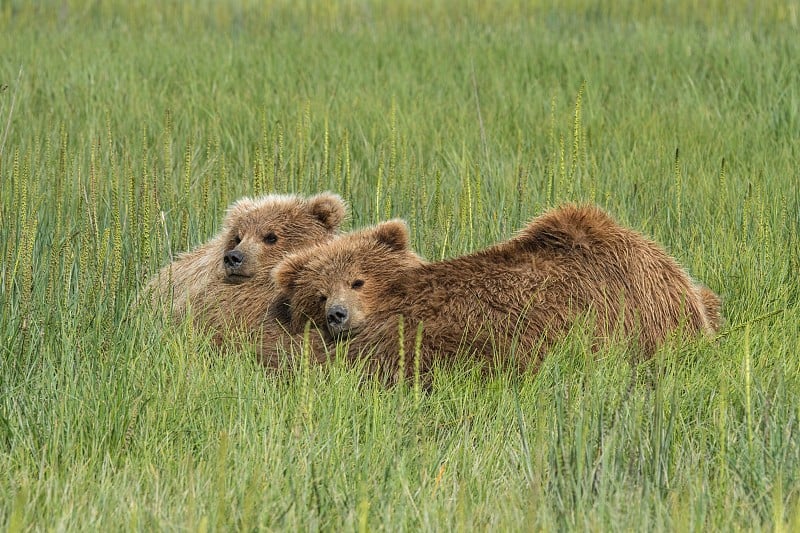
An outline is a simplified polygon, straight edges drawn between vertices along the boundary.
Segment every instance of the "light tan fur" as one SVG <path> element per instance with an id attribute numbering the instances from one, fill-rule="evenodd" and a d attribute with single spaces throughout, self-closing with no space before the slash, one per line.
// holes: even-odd
<path id="1" fill-rule="evenodd" d="M 323 193 L 312 197 L 292 195 L 268 195 L 257 198 L 244 197 L 233 203 L 227 210 L 221 231 L 209 241 L 193 250 L 179 255 L 175 260 L 161 269 L 149 282 L 146 288 L 151 294 L 152 303 L 166 306 L 169 313 L 178 321 L 183 320 L 190 309 L 198 325 L 212 332 L 218 343 L 233 336 L 256 331 L 275 295 L 270 271 L 288 253 L 310 246 L 326 242 L 334 237 L 346 215 L 346 205 L 339 196 L 331 193 Z"/>

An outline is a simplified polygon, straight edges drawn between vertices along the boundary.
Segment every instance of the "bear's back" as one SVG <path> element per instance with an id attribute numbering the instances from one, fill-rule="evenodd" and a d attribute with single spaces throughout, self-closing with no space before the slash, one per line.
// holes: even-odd
<path id="1" fill-rule="evenodd" d="M 597 324 L 609 329 L 614 325 L 621 325 L 627 333 L 637 332 L 645 351 L 649 352 L 673 330 L 684 324 L 692 332 L 708 330 L 710 321 L 705 309 L 703 296 L 685 270 L 660 246 L 640 233 L 621 225 L 597 207 L 569 205 L 544 214 L 533 220 L 516 238 L 517 246 L 538 256 L 558 258 L 568 285 L 564 287 L 566 293 L 583 294 L 597 316 Z"/>
<path id="2" fill-rule="evenodd" d="M 399 299 L 390 298 L 385 302 L 387 311 L 401 309 L 410 320 L 426 322 L 426 329 L 443 336 L 453 329 L 452 336 L 462 335 L 463 329 L 492 327 L 504 334 L 513 331 L 534 343 L 544 335 L 556 336 L 570 328 L 578 315 L 591 313 L 596 325 L 596 336 L 605 338 L 616 334 L 613 330 L 621 328 L 624 335 L 639 337 L 644 351 L 650 352 L 671 331 L 684 323 L 692 331 L 708 330 L 701 296 L 690 277 L 665 250 L 641 234 L 623 226 L 596 207 L 568 205 L 550 211 L 535 219 L 512 239 L 472 254 L 445 261 L 424 264 L 405 275 L 406 286 Z"/>

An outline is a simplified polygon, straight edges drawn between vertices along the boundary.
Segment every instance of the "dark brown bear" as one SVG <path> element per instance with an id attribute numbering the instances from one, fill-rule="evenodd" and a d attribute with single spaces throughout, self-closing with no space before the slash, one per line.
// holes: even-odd
<path id="1" fill-rule="evenodd" d="M 410 250 L 407 225 L 396 219 L 290 255 L 276 267 L 273 274 L 279 293 L 270 316 L 294 335 L 300 332 L 308 319 L 320 330 L 328 345 L 349 336 L 349 358 L 367 354 L 367 368 L 392 379 L 405 357 L 405 375 L 412 373 L 417 325 L 423 324 L 419 363 L 423 373 L 435 363 L 447 362 L 459 354 L 476 355 L 491 366 L 497 363 L 523 369 L 537 362 L 552 344 L 565 335 L 579 318 L 593 325 L 592 334 L 596 346 L 614 339 L 634 342 L 644 354 L 651 354 L 669 334 L 680 328 L 691 333 L 712 333 L 718 328 L 720 300 L 713 292 L 694 283 L 684 270 L 660 247 L 637 232 L 624 228 L 597 207 L 568 205 L 550 211 L 535 219 L 512 239 L 472 254 L 440 262 L 427 263 Z M 401 316 L 405 334 L 402 349 L 397 340 Z"/>
<path id="2" fill-rule="evenodd" d="M 288 253 L 309 246 L 323 243 L 333 238 L 346 214 L 346 205 L 337 194 L 324 193 L 306 198 L 295 195 L 268 195 L 253 199 L 245 197 L 232 204 L 227 210 L 221 231 L 212 239 L 195 250 L 181 254 L 176 260 L 161 269 L 148 285 L 154 302 L 168 306 L 168 311 L 178 320 L 183 320 L 190 308 L 198 325 L 214 333 L 216 342 L 239 335 L 256 331 L 275 296 L 271 275 L 272 268 Z"/>

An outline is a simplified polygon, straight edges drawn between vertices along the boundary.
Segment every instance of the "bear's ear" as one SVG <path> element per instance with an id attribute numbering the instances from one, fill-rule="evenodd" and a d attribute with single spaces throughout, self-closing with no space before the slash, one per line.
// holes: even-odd
<path id="1" fill-rule="evenodd" d="M 298 278 L 304 269 L 305 261 L 298 253 L 287 257 L 280 262 L 272 269 L 271 276 L 276 285 L 279 290 L 290 290 L 294 289 Z"/>
<path id="2" fill-rule="evenodd" d="M 313 196 L 308 199 L 308 204 L 311 214 L 316 218 L 328 229 L 333 231 L 337 230 L 347 214 L 347 207 L 343 199 L 338 195 L 327 192 Z"/>
<path id="3" fill-rule="evenodd" d="M 373 237 L 381 244 L 386 246 L 393 251 L 403 251 L 408 250 L 409 244 L 409 231 L 405 221 L 398 219 L 394 219 L 380 224 L 375 227 L 373 231 Z"/>

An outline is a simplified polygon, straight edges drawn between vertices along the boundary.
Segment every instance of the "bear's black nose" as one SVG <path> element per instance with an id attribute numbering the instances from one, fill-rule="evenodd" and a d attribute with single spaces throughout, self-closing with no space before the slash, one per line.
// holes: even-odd
<path id="1" fill-rule="evenodd" d="M 329 328 L 337 333 L 342 331 L 345 327 L 347 323 L 349 315 L 348 314 L 348 310 L 343 306 L 339 304 L 336 304 L 331 306 L 327 313 L 327 319 Z"/>
<path id="2" fill-rule="evenodd" d="M 224 263 L 226 267 L 231 268 L 239 268 L 242 264 L 244 257 L 243 253 L 237 250 L 230 250 L 224 254 Z"/>

